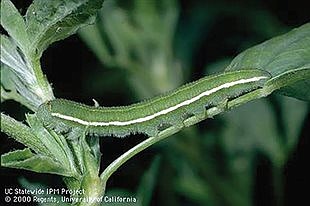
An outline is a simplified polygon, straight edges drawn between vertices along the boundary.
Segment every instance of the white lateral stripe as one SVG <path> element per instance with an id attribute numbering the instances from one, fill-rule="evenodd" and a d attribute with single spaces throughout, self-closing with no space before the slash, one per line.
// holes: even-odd
<path id="1" fill-rule="evenodd" d="M 236 85 L 241 84 L 258 81 L 269 77 L 261 76 L 259 77 L 254 77 L 247 79 L 243 79 L 232 82 L 226 83 L 219 86 L 206 91 L 188 100 L 182 102 L 176 105 L 163 110 L 151 115 L 144 117 L 132 120 L 126 121 L 122 121 L 100 122 L 90 122 L 77 118 L 70 116 L 65 115 L 58 113 L 51 113 L 52 116 L 71 121 L 87 126 L 112 126 L 110 125 L 117 126 L 123 126 L 138 123 L 144 122 L 152 119 L 161 115 L 163 115 L 173 111 L 183 106 L 189 105 L 190 104 L 200 99 L 205 96 L 207 96 L 218 91 L 222 89 L 231 87 Z"/>

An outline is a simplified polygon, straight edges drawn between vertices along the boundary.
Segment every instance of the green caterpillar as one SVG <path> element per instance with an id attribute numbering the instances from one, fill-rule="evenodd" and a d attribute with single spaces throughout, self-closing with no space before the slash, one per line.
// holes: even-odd
<path id="1" fill-rule="evenodd" d="M 172 126 L 184 127 L 186 121 L 192 117 L 207 118 L 205 109 L 217 106 L 232 99 L 245 94 L 256 89 L 261 88 L 270 77 L 269 73 L 256 69 L 251 70 L 242 70 L 207 76 L 196 81 L 185 85 L 175 90 L 149 100 L 127 106 L 115 107 L 99 107 L 89 106 L 63 99 L 56 99 L 45 103 L 40 106 L 37 112 L 38 118 L 48 127 L 60 132 L 69 132 L 76 128 L 82 128 L 87 134 L 103 136 L 114 136 L 121 137 L 126 136 L 132 133 L 143 133 L 149 136 L 155 136 L 160 132 Z"/>

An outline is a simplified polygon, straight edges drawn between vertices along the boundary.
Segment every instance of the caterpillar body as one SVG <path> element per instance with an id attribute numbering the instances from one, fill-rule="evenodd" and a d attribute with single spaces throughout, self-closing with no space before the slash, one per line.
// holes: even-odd
<path id="1" fill-rule="evenodd" d="M 207 76 L 191 83 L 186 84 L 175 90 L 151 99 L 138 103 L 127 106 L 113 107 L 99 107 L 89 106 L 71 101 L 62 99 L 57 99 L 44 103 L 38 108 L 37 115 L 40 120 L 48 127 L 60 132 L 69 132 L 75 128 L 80 128 L 85 130 L 88 134 L 102 136 L 114 136 L 121 137 L 126 136 L 132 133 L 143 133 L 149 136 L 155 136 L 160 132 L 174 125 L 184 127 L 184 121 L 194 116 L 205 116 L 206 108 L 210 108 L 249 92 L 262 87 L 267 80 L 270 79 L 270 74 L 264 71 L 256 69 L 250 69 L 248 70 L 242 70 Z"/>

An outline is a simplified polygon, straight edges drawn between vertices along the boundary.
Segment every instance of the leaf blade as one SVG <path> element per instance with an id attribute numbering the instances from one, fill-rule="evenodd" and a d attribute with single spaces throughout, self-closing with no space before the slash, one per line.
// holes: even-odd
<path id="1" fill-rule="evenodd" d="M 94 21 L 96 11 L 102 7 L 103 0 L 80 0 L 76 1 L 72 0 L 65 1 L 59 0 L 49 1 L 51 0 L 35 0 L 30 6 L 27 11 L 26 15 L 27 29 L 28 34 L 33 37 L 32 43 L 32 48 L 36 48 L 38 50 L 31 53 L 35 53 L 40 57 L 42 53 L 48 46 L 54 42 L 65 38 L 75 33 L 77 29 Z"/>
<path id="2" fill-rule="evenodd" d="M 276 90 L 285 95 L 305 100 L 310 101 L 310 92 L 306 91 L 309 87 L 310 81 L 309 74 L 310 76 L 310 23 L 308 23 L 283 35 L 271 39 L 249 49 L 243 52 L 233 59 L 233 60 L 226 70 L 236 70 L 250 68 L 256 68 L 268 71 L 274 78 L 269 82 L 269 92 Z M 286 84 L 284 80 L 288 78 L 292 78 Z"/>
<path id="3" fill-rule="evenodd" d="M 27 148 L 23 150 L 17 150 L 1 155 L 1 166 L 12 168 L 29 170 L 32 171 L 41 173 L 45 173 L 56 174 L 64 176 L 73 176 L 71 175 L 73 174 L 60 164 L 56 162 L 51 158 L 46 156 L 33 154 L 29 148 Z"/>
<path id="4" fill-rule="evenodd" d="M 1 114 L 1 131 L 4 132 L 17 141 L 34 150 L 35 152 L 43 154 L 49 154 L 49 151 L 40 141 L 31 131 L 29 127 L 2 113 Z"/>
<path id="5" fill-rule="evenodd" d="M 26 26 L 23 18 L 14 5 L 11 1 L 7 0 L 2 0 L 1 3 L 1 24 L 3 27 L 8 33 L 17 43 L 20 48 L 25 52 L 27 51 L 29 44 L 29 40 L 28 35 L 26 31 Z"/>

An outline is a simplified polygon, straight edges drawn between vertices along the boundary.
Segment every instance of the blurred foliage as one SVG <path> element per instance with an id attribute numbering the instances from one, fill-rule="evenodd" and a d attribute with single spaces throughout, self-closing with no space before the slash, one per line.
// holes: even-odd
<path id="1" fill-rule="evenodd" d="M 125 10 L 117 5 L 116 1 L 106 1 L 103 8 L 98 16 L 98 24 L 80 30 L 79 34 L 104 64 L 110 67 L 115 67 L 127 70 L 129 74 L 128 79 L 130 83 L 141 99 L 152 96 L 174 88 L 179 85 L 182 81 L 181 71 L 178 63 L 174 58 L 172 49 L 173 43 L 173 36 L 175 32 L 176 22 L 178 15 L 177 5 L 175 1 L 132 1 L 131 10 Z"/>
<path id="2" fill-rule="evenodd" d="M 231 2 L 225 0 L 211 1 L 143 0 L 117 1 L 107 0 L 98 16 L 96 24 L 79 31 L 79 35 L 99 61 L 90 56 L 83 45 L 71 46 L 79 40 L 69 39 L 66 43 L 69 48 L 71 60 L 61 46 L 56 46 L 47 52 L 44 60 L 51 65 L 47 76 L 52 78 L 56 91 L 67 86 L 67 81 L 74 74 L 63 71 L 64 77 L 52 77 L 65 65 L 76 68 L 76 75 L 70 84 L 84 84 L 84 91 L 80 92 L 80 86 L 75 87 L 79 98 L 85 99 L 89 92 L 95 96 L 98 101 L 106 104 L 112 92 L 115 96 L 115 103 L 138 101 L 177 87 L 181 84 L 211 73 L 222 71 L 234 56 L 246 48 L 303 24 L 308 20 L 299 15 L 300 19 L 291 19 L 279 14 L 283 13 L 282 1 L 270 4 L 256 0 Z M 117 194 L 121 196 L 129 194 L 139 197 L 146 191 L 154 191 L 149 205 L 261 205 L 265 200 L 270 205 L 283 205 L 289 194 L 285 193 L 285 177 L 284 170 L 288 160 L 295 149 L 301 135 L 309 109 L 309 104 L 295 99 L 275 95 L 268 98 L 247 104 L 233 111 L 201 123 L 196 127 L 191 127 L 146 151 L 126 164 L 109 182 L 107 194 Z M 122 140 L 103 140 L 102 152 L 104 157 L 104 164 L 133 145 L 141 137 L 129 137 Z M 150 170 L 146 171 L 156 153 L 162 153 L 160 164 L 152 165 Z M 298 8 L 302 14 L 303 6 L 296 1 L 291 8 Z M 267 169 L 259 170 L 262 163 L 267 162 Z M 142 176 L 141 187 L 135 192 Z M 266 193 L 267 200 L 259 199 Z M 264 174 L 270 178 L 258 179 Z M 67 55 L 62 62 L 62 55 Z M 86 58 L 85 62 L 77 59 Z M 52 62 L 49 58 L 56 58 Z M 104 93 L 107 89 L 111 93 Z"/>

